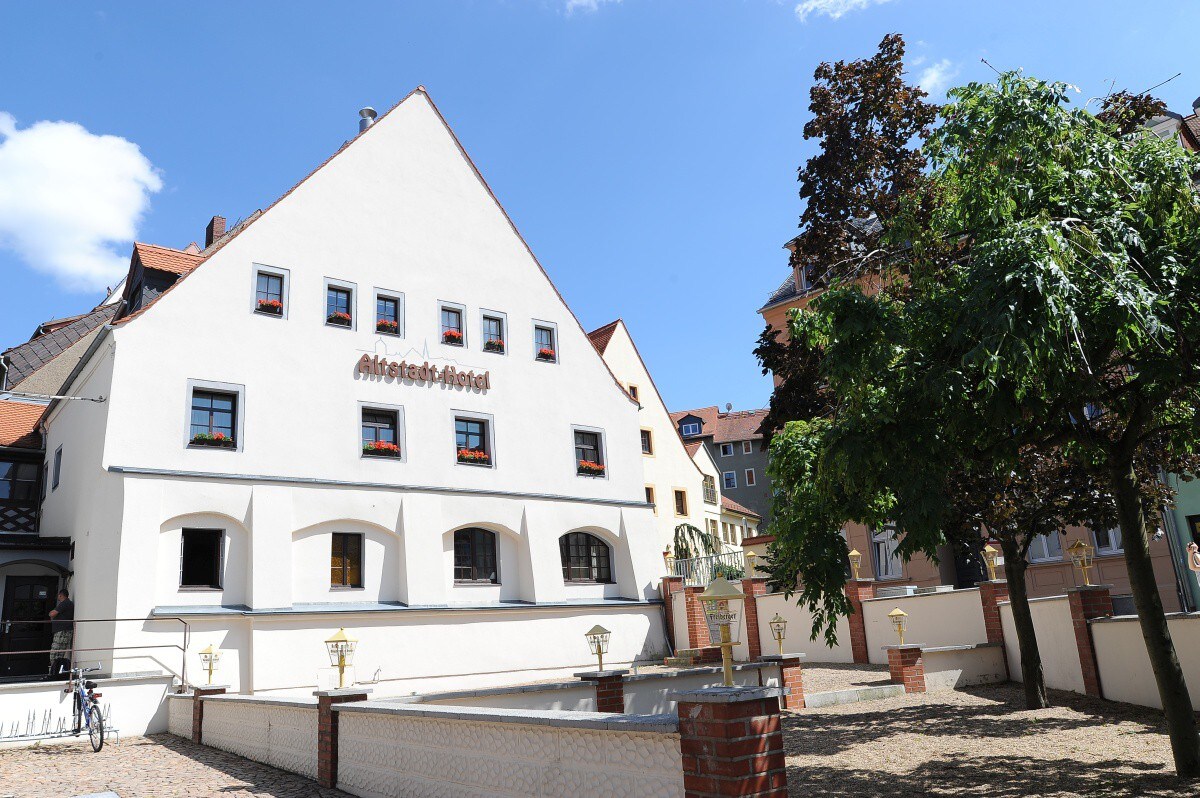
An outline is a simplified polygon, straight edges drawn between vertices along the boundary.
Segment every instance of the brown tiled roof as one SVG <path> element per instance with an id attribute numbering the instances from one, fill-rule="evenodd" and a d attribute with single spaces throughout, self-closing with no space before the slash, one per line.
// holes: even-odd
<path id="1" fill-rule="evenodd" d="M 718 407 L 714 405 L 709 407 L 685 411 L 674 412 L 670 413 L 670 417 L 677 428 L 681 419 L 689 415 L 695 416 L 701 419 L 702 423 L 701 436 L 706 436 L 713 435 L 716 425 L 716 420 L 719 413 Z"/>
<path id="2" fill-rule="evenodd" d="M 752 518 L 761 519 L 760 515 L 723 495 L 722 494 L 721 501 L 722 510 L 727 510 L 741 514 Z"/>
<path id="3" fill-rule="evenodd" d="M 701 435 L 692 437 L 712 436 L 714 443 L 722 443 L 761 439 L 762 435 L 757 430 L 768 410 L 764 409 L 745 411 L 720 412 L 716 405 L 692 410 L 671 412 L 670 417 L 677 427 L 681 419 L 689 415 L 700 418 L 702 422 Z"/>
<path id="4" fill-rule="evenodd" d="M 8 401 L 0 401 L 0 446 L 33 449 L 41 449 L 41 436 L 37 429 L 38 423 L 46 409 L 45 405 Z"/>
<path id="5" fill-rule="evenodd" d="M 190 273 L 204 258 L 200 255 L 161 246 L 137 242 L 134 246 L 134 253 L 145 268 L 182 275 Z"/>
<path id="6" fill-rule="evenodd" d="M 685 442 L 684 445 L 685 449 L 690 457 L 694 457 L 696 453 L 703 445 L 701 441 L 692 441 L 690 442 Z"/>
<path id="7" fill-rule="evenodd" d="M 589 339 L 593 345 L 602 356 L 605 352 L 608 344 L 621 320 L 617 319 L 587 334 Z"/>
<path id="8" fill-rule="evenodd" d="M 51 325 L 53 329 L 4 352 L 8 366 L 7 387 L 13 388 L 64 352 L 74 344 L 111 320 L 117 308 L 115 304 L 100 307 L 64 325 L 62 320 L 47 323 L 44 327 Z"/>
<path id="9" fill-rule="evenodd" d="M 1200 145 L 1200 115 L 1193 114 L 1183 118 L 1181 124 L 1183 128 L 1183 135 L 1187 143 L 1193 150 Z"/>

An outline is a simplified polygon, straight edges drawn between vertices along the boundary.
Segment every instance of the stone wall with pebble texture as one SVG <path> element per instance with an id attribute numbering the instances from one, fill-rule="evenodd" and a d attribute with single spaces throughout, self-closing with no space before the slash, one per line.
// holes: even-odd
<path id="1" fill-rule="evenodd" d="M 282 698 L 262 699 L 249 696 L 230 695 L 204 699 L 204 744 L 256 761 L 315 779 L 317 775 L 317 708 L 315 699 L 292 699 Z"/>
<path id="2" fill-rule="evenodd" d="M 168 730 L 171 734 L 189 739 L 191 738 L 192 726 L 193 697 L 188 694 L 174 694 L 167 697 L 168 713 Z"/>

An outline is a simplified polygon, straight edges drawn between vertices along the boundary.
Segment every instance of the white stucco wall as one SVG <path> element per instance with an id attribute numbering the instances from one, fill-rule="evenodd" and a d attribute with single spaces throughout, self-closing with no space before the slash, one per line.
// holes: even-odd
<path id="1" fill-rule="evenodd" d="M 115 728 L 121 737 L 160 733 L 168 730 L 168 711 L 165 697 L 174 690 L 175 682 L 169 674 L 148 674 L 137 676 L 121 676 L 96 680 L 106 727 Z M 65 729 L 73 725 L 72 695 L 63 692 L 63 682 L 41 683 L 0 684 L 0 729 L 4 735 L 36 733 L 59 728 L 60 722 Z M 56 741 L 78 741 L 73 737 L 65 737 Z M 0 736 L 0 746 L 5 740 Z"/>
<path id="2" fill-rule="evenodd" d="M 837 620 L 835 629 L 838 643 L 836 647 L 831 648 L 826 645 L 823 632 L 814 640 L 810 639 L 813 626 L 813 615 L 805 608 L 797 605 L 795 596 L 788 600 L 782 593 L 773 593 L 757 597 L 757 612 L 761 645 L 764 653 L 778 654 L 778 646 L 772 635 L 769 622 L 777 613 L 787 621 L 784 643 L 785 653 L 805 653 L 807 663 L 848 663 L 853 661 L 848 620 L 844 617 Z"/>
<path id="3" fill-rule="evenodd" d="M 1004 650 L 1000 644 L 982 644 L 978 645 L 960 645 L 922 650 L 925 683 L 927 692 L 958 689 L 971 686 L 1007 682 Z"/>
<path id="4" fill-rule="evenodd" d="M 314 779 L 317 774 L 317 706 L 315 698 L 277 699 L 264 700 L 246 696 L 230 696 L 204 697 L 203 741 L 206 745 Z"/>
<path id="5" fill-rule="evenodd" d="M 1030 599 L 1030 605 L 1045 683 L 1048 688 L 1084 693 L 1084 686 L 1067 596 L 1056 596 L 1039 599 Z M 1002 602 L 999 606 L 1010 675 L 1012 681 L 1022 681 L 1020 651 L 1010 602 Z"/>
<path id="6" fill-rule="evenodd" d="M 1102 695 L 1106 698 L 1161 709 L 1162 704 L 1137 618 L 1133 616 L 1122 616 L 1090 622 L 1100 678 Z M 1168 615 L 1168 626 L 1189 692 L 1193 697 L 1200 696 L 1200 613 Z"/>
<path id="7" fill-rule="evenodd" d="M 907 627 L 904 638 L 906 643 L 919 643 L 925 646 L 934 647 L 980 643 L 987 641 L 979 588 L 905 597 L 871 599 L 862 603 L 869 659 L 872 664 L 887 664 L 887 652 L 881 647 L 898 642 L 897 633 L 887 614 L 897 608 L 907 613 Z"/>

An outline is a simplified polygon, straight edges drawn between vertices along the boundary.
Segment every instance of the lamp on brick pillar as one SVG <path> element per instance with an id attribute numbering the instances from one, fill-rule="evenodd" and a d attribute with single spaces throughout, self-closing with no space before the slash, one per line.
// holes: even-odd
<path id="1" fill-rule="evenodd" d="M 778 644 L 779 654 L 782 657 L 784 653 L 783 646 L 783 642 L 785 638 L 787 622 L 780 614 L 776 613 L 769 623 L 772 635 Z"/>
<path id="2" fill-rule="evenodd" d="M 736 643 L 732 629 L 738 618 L 737 605 L 744 600 L 745 596 L 723 577 L 718 577 L 711 582 L 706 591 L 699 596 L 708 623 L 719 628 L 719 642 L 725 687 L 733 687 L 732 650 Z"/>
<path id="3" fill-rule="evenodd" d="M 1093 566 L 1094 556 L 1094 547 L 1081 538 L 1069 546 L 1067 550 L 1072 563 L 1082 574 L 1085 586 L 1092 586 L 1090 579 L 1090 570 Z"/>
<path id="4" fill-rule="evenodd" d="M 897 607 L 888 613 L 888 617 L 897 633 L 899 638 L 899 645 L 904 646 L 904 636 L 907 626 L 907 613 Z"/>
<path id="5" fill-rule="evenodd" d="M 199 657 L 201 664 L 207 675 L 207 685 L 213 685 L 213 674 L 217 667 L 221 655 L 219 651 L 211 644 L 199 652 Z"/>
<path id="6" fill-rule="evenodd" d="M 203 743 L 203 712 L 204 708 L 203 699 L 207 696 L 212 696 L 226 693 L 228 686 L 224 685 L 209 685 L 202 687 L 193 687 L 192 733 L 192 741 L 198 744 Z"/>
<path id="7" fill-rule="evenodd" d="M 598 671 L 603 673 L 603 656 L 608 650 L 611 632 L 603 627 L 597 624 L 585 634 L 591 653 L 598 658 Z"/>
<path id="8" fill-rule="evenodd" d="M 1066 590 L 1079 660 L 1086 694 L 1094 696 L 1103 696 L 1098 663 L 1096 656 L 1091 624 L 1092 620 L 1113 615 L 1111 592 L 1111 585 L 1086 585 Z"/>
<path id="9" fill-rule="evenodd" d="M 860 580 L 859 573 L 859 569 L 861 564 L 862 554 L 855 549 L 851 549 L 848 555 L 848 557 L 852 573 L 852 579 L 856 581 Z"/>
<path id="10" fill-rule="evenodd" d="M 331 690 L 318 690 L 312 694 L 318 698 L 317 759 L 317 781 L 320 786 L 328 788 L 336 788 L 338 771 L 338 748 L 339 712 L 334 710 L 334 705 L 355 702 L 366 701 L 371 690 L 360 687 Z"/>
<path id="11" fill-rule="evenodd" d="M 757 571 L 757 561 L 758 555 L 753 551 L 747 551 L 744 556 L 746 567 L 745 571 L 747 578 L 755 578 Z"/>
<path id="12" fill-rule="evenodd" d="M 754 796 L 758 798 L 788 798 L 787 772 L 780 717 L 780 698 L 788 694 L 787 688 L 744 687 L 731 689 L 720 687 L 672 694 L 677 701 L 684 794 L 689 798 L 701 796 Z"/>
<path id="13" fill-rule="evenodd" d="M 340 628 L 332 637 L 325 641 L 326 648 L 332 665 L 338 669 L 339 678 L 338 683 L 338 689 L 345 688 L 345 668 L 352 664 L 357 642 L 355 638 L 350 637 L 344 628 Z"/>
<path id="14" fill-rule="evenodd" d="M 846 594 L 851 607 L 851 613 L 847 619 L 850 634 L 853 662 L 865 664 L 869 662 L 865 624 L 863 613 L 863 601 L 874 598 L 875 590 L 875 583 L 873 579 L 854 578 L 848 581 L 845 588 Z M 854 560 L 851 560 L 852 571 L 854 569 Z M 851 552 L 852 556 L 857 553 Z"/>
<path id="15" fill-rule="evenodd" d="M 988 581 L 997 581 L 996 569 L 999 558 L 999 551 L 989 543 L 983 549 L 983 556 L 988 574 Z"/>

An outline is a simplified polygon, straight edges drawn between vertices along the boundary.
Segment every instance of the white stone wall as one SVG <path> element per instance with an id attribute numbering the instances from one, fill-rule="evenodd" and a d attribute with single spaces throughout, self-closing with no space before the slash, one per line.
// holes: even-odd
<path id="1" fill-rule="evenodd" d="M 1044 680 L 1048 688 L 1084 693 L 1084 685 L 1068 600 L 1065 595 L 1029 600 L 1030 608 L 1043 670 Z M 1010 676 L 1013 681 L 1022 681 L 1020 651 L 1010 602 L 1004 602 L 999 605 Z"/>
<path id="2" fill-rule="evenodd" d="M 116 728 L 122 737 L 160 733 L 168 730 L 168 713 L 166 698 L 176 687 L 171 674 L 153 674 L 120 676 L 95 680 L 107 727 Z M 0 729 L 5 736 L 33 734 L 73 725 L 73 707 L 71 695 L 63 692 L 63 682 L 20 682 L 0 685 Z M 0 785 L 4 779 L 0 773 Z"/>
<path id="3" fill-rule="evenodd" d="M 317 774 L 317 709 L 315 699 L 259 699 L 243 696 L 215 696 L 204 699 L 204 719 L 203 740 L 204 744 L 256 761 L 315 779 Z"/>
<path id="4" fill-rule="evenodd" d="M 935 647 L 981 643 L 987 640 L 979 588 L 901 597 L 872 599 L 862 602 L 869 659 L 872 664 L 888 664 L 887 653 L 882 646 L 898 643 L 896 632 L 887 614 L 897 607 L 908 614 L 905 643 L 921 643 L 927 647 Z M 848 635 L 844 644 L 849 647 Z"/>
<path id="5" fill-rule="evenodd" d="M 1121 616 L 1116 618 L 1093 621 L 1089 626 L 1092 632 L 1102 693 L 1105 698 L 1157 708 L 1161 708 L 1161 702 L 1138 620 L 1135 616 Z M 1190 693 L 1195 701 L 1200 694 L 1200 614 L 1173 614 L 1168 616 L 1168 627 Z"/>
<path id="6" fill-rule="evenodd" d="M 190 739 L 192 731 L 193 699 L 192 695 L 172 695 L 167 697 L 168 723 L 168 732 L 174 735 Z"/>
<path id="7" fill-rule="evenodd" d="M 585 798 L 679 798 L 684 795 L 679 734 L 627 732 L 604 729 L 562 728 L 516 722 L 477 722 L 410 715 L 340 711 L 338 789 L 363 798 L 490 796 L 533 796 Z"/>

